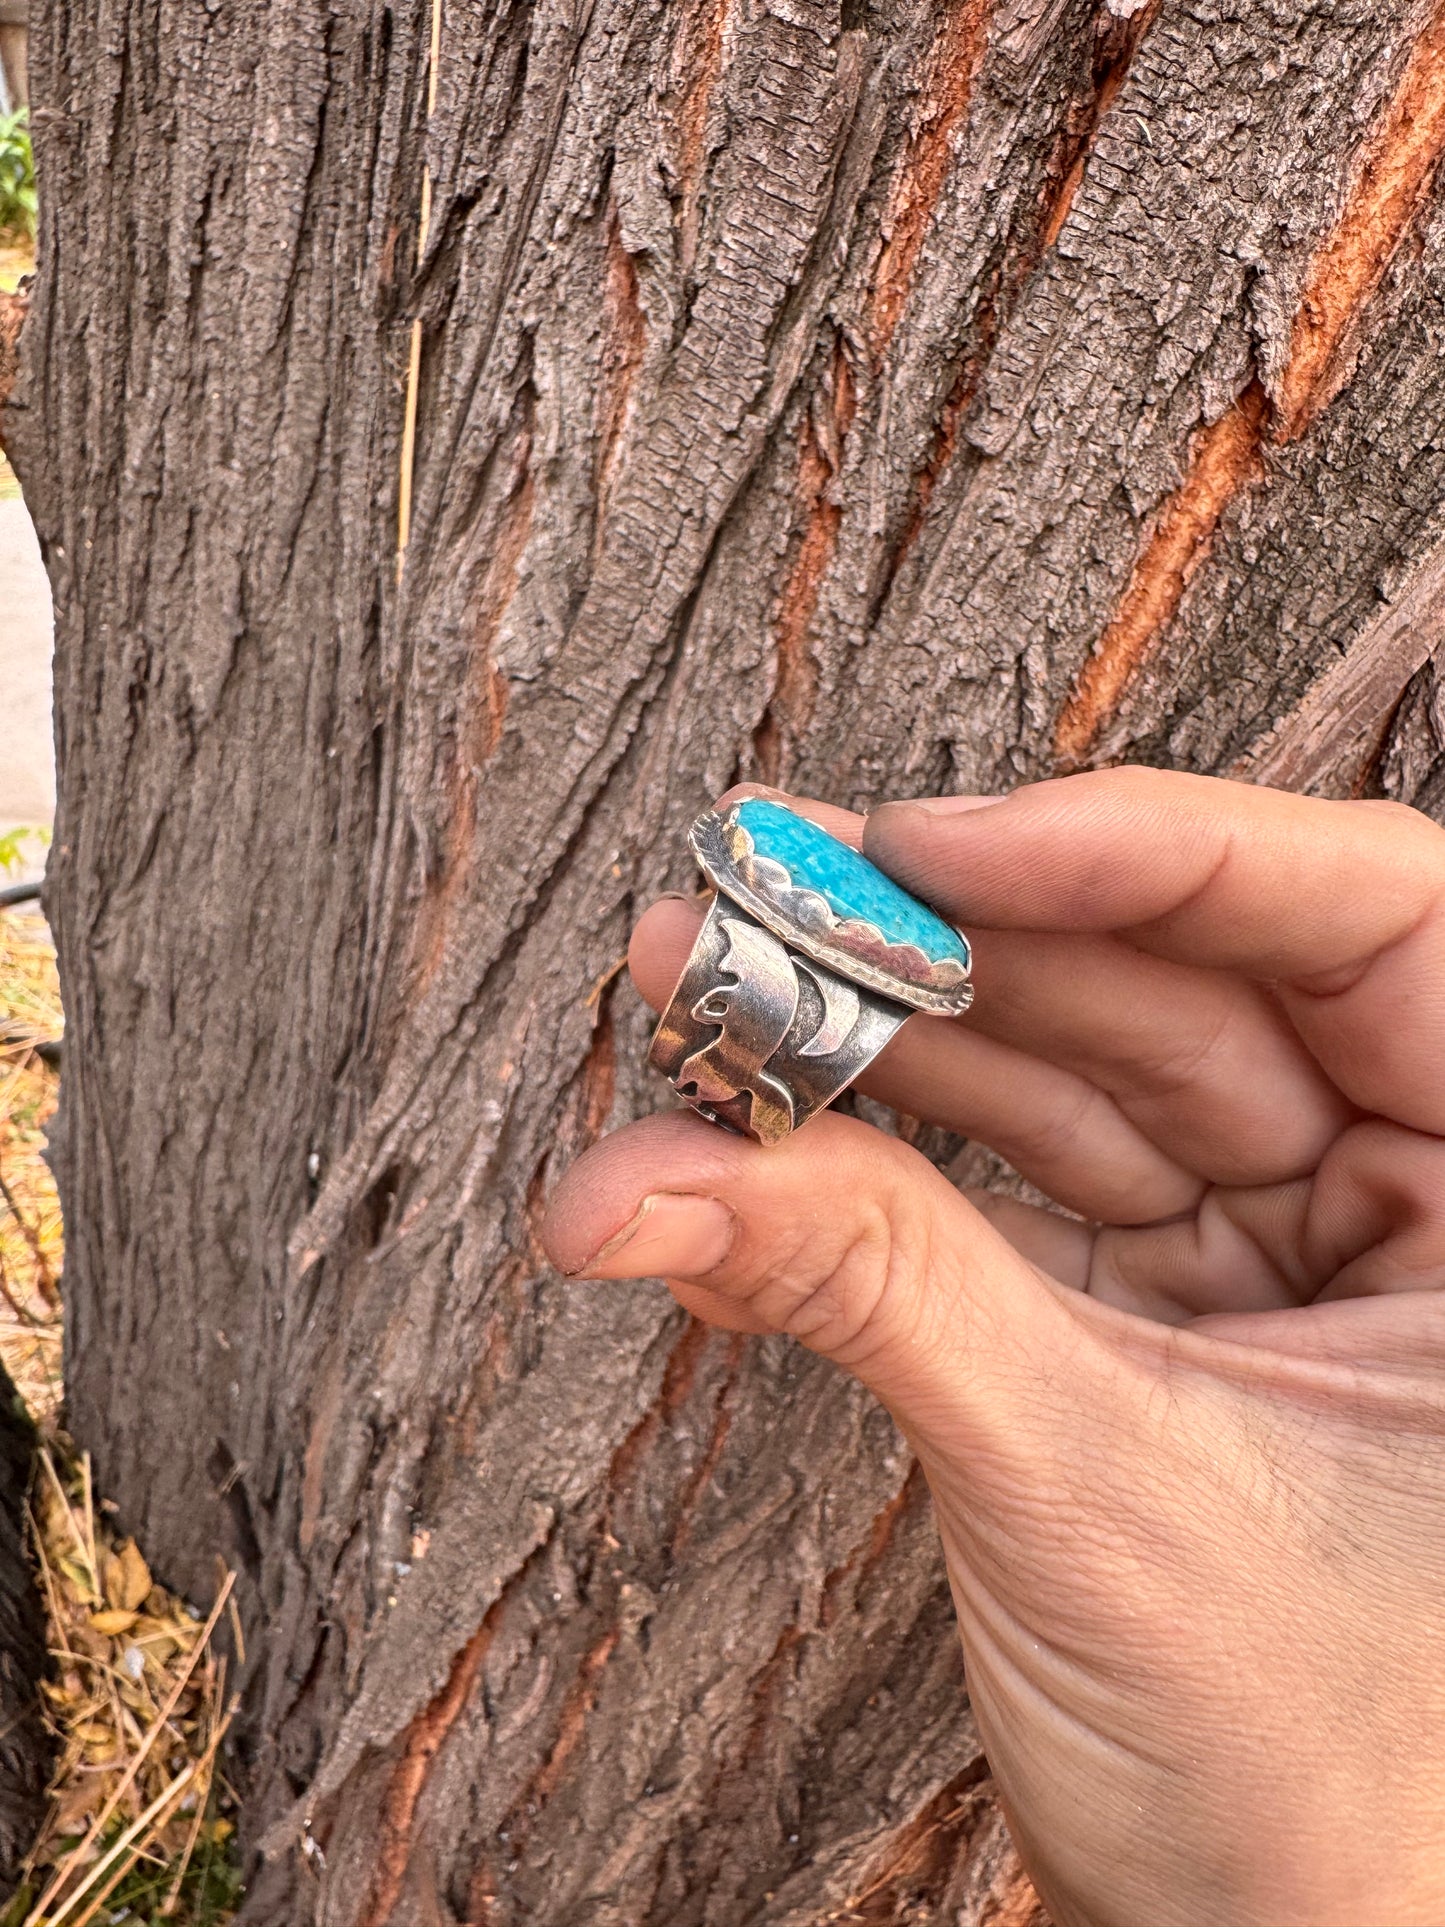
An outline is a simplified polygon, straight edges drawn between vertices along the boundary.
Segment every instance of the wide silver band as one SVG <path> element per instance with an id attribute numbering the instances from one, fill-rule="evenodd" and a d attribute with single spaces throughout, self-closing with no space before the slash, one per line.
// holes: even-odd
<path id="1" fill-rule="evenodd" d="M 861 1073 L 913 1012 L 908 1007 L 838 975 L 790 947 L 730 898 L 718 893 L 655 1034 L 649 1056 L 683 1098 L 708 1119 L 765 1144 L 775 1144 L 835 1098 Z"/>

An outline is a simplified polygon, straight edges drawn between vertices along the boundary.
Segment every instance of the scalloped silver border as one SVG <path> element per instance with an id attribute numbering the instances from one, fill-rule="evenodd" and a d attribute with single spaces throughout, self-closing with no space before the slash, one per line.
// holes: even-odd
<path id="1" fill-rule="evenodd" d="M 690 846 L 705 876 L 720 892 L 738 902 L 774 934 L 804 955 L 845 977 L 909 1007 L 940 1015 L 957 1016 L 970 1008 L 974 994 L 966 966 L 954 959 L 932 960 L 916 945 L 890 943 L 876 925 L 863 919 L 841 919 L 820 893 L 795 884 L 784 864 L 756 854 L 750 834 L 736 821 L 737 804 L 724 815 L 710 809 L 697 818 L 689 833 Z"/>

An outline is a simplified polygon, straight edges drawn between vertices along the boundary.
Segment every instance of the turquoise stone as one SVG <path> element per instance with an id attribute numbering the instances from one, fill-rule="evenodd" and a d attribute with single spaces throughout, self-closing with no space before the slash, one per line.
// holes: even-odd
<path id="1" fill-rule="evenodd" d="M 967 968 L 970 961 L 969 947 L 960 934 L 861 855 L 807 819 L 765 798 L 748 798 L 731 813 L 752 840 L 756 855 L 774 860 L 788 870 L 795 885 L 817 892 L 840 918 L 863 920 L 876 926 L 889 943 L 916 945 L 932 963 L 951 957 Z"/>

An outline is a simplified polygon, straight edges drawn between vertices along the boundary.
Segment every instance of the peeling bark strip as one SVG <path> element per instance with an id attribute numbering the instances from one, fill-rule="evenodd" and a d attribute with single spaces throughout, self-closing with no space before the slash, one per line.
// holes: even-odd
<path id="1" fill-rule="evenodd" d="M 922 103 L 891 190 L 884 228 L 886 243 L 872 278 L 869 308 L 870 334 L 875 361 L 882 361 L 908 300 L 917 260 L 952 162 L 954 136 L 966 114 L 986 36 L 993 0 L 951 0 L 929 57 Z"/>
<path id="2" fill-rule="evenodd" d="M 846 1583 L 851 1581 L 854 1593 L 885 1558 L 902 1515 L 923 1499 L 925 1484 L 920 1466 L 914 1462 L 905 1481 L 881 1509 L 872 1522 L 867 1538 L 852 1549 L 846 1559 L 826 1575 L 822 1586 L 819 1608 L 819 1625 L 825 1629 L 833 1623 L 839 1610 L 839 1600 Z"/>
<path id="3" fill-rule="evenodd" d="M 843 514 L 834 487 L 856 408 L 853 374 L 840 344 L 834 354 L 829 395 L 824 402 L 825 427 L 811 416 L 805 429 L 799 464 L 798 490 L 804 517 L 797 554 L 780 596 L 774 623 L 776 666 L 773 693 L 753 737 L 760 775 L 770 783 L 780 779 L 783 737 L 796 742 L 809 725 L 816 689 L 817 667 L 809 648 L 809 632 L 823 580 L 832 561 Z"/>
<path id="4" fill-rule="evenodd" d="M 524 428 L 514 448 L 506 484 L 507 493 L 495 516 L 490 554 L 477 591 L 474 614 L 473 658 L 458 699 L 453 762 L 448 776 L 448 809 L 444 846 L 438 874 L 417 917 L 415 989 L 425 990 L 445 961 L 456 909 L 470 866 L 477 860 L 478 796 L 484 767 L 498 746 L 507 715 L 510 687 L 496 660 L 497 636 L 517 588 L 519 566 L 531 533 L 536 492 L 531 471 L 531 432 Z"/>
<path id="5" fill-rule="evenodd" d="M 1260 472 L 1259 451 L 1267 405 L 1261 388 L 1253 383 L 1237 403 L 1197 436 L 1185 482 L 1162 509 L 1116 613 L 1080 675 L 1076 689 L 1060 715 L 1054 738 L 1055 754 L 1066 767 L 1081 759 L 1177 608 L 1191 574 L 1201 562 L 1226 506 Z"/>
<path id="6" fill-rule="evenodd" d="M 1325 243 L 1316 250 L 1294 317 L 1286 362 L 1272 408 L 1255 382 L 1228 413 L 1197 437 L 1186 481 L 1162 510 L 1115 615 L 1101 637 L 1055 727 L 1055 753 L 1066 768 L 1079 765 L 1114 712 L 1125 689 L 1160 640 L 1231 498 L 1261 474 L 1259 449 L 1267 424 L 1273 440 L 1282 444 L 1297 437 L 1346 380 L 1337 359 L 1399 246 L 1445 150 L 1445 10 L 1443 6 L 1415 44 L 1359 164 L 1340 219 Z"/>
<path id="7" fill-rule="evenodd" d="M 579 1745 L 585 1723 L 597 1700 L 601 1675 L 618 1642 L 621 1628 L 614 1626 L 608 1628 L 593 1648 L 587 1653 L 563 1708 L 556 1739 L 540 1771 L 523 1800 L 522 1809 L 530 1814 L 545 1805 L 560 1784 L 569 1760 Z"/>
<path id="8" fill-rule="evenodd" d="M 1418 612 L 1445 535 L 1445 211 L 1421 130 L 1438 126 L 1416 0 L 1163 0 L 1142 36 L 1089 1 L 594 0 L 581 7 L 446 5 L 441 62 L 427 64 L 434 0 L 380 9 L 112 0 L 37 9 L 32 25 L 43 261 L 5 430 L 55 578 L 61 803 L 49 885 L 74 1044 L 55 1147 L 69 1234 L 70 1414 L 100 1478 L 178 1587 L 204 1599 L 220 1546 L 265 1637 L 249 1655 L 236 1775 L 250 1857 L 246 1927 L 818 1927 L 827 1920 L 1002 1927 L 1032 1910 L 985 1779 L 926 1495 L 885 1413 L 806 1353 L 689 1327 L 664 1292 L 564 1286 L 541 1265 L 534 1223 L 557 1173 L 600 1128 L 655 1105 L 646 1014 L 617 970 L 638 905 L 691 876 L 679 834 L 705 797 L 776 762 L 794 787 L 861 807 L 910 789 L 997 789 L 1054 768 L 1054 721 L 1101 630 L 1110 657 L 1075 702 L 1092 750 L 1228 771 L 1285 716 L 1254 764 L 1324 788 L 1378 787 L 1445 811 L 1445 695 L 1430 662 L 1394 697 L 1434 626 Z M 1339 233 L 1313 355 L 1345 282 L 1368 307 L 1325 360 L 1355 373 L 1307 435 L 1271 444 L 1251 374 L 1287 368 L 1307 262 L 1291 237 Z M 416 313 L 426 327 L 407 571 L 394 580 L 404 375 Z M 423 280 L 401 286 L 425 160 L 432 196 Z M 1270 483 L 1227 498 L 1260 459 Z"/>
<path id="9" fill-rule="evenodd" d="M 1062 175 L 1043 195 L 1042 216 L 1006 268 L 1001 264 L 983 290 L 975 315 L 973 348 L 962 362 L 935 421 L 923 462 L 913 475 L 910 508 L 889 556 L 885 578 L 890 587 L 922 530 L 930 503 L 958 445 L 960 429 L 977 394 L 1001 330 L 1006 327 L 1021 292 L 1062 231 L 1101 128 L 1122 87 L 1136 52 L 1158 13 L 1161 0 L 1146 0 L 1128 19 L 1118 20 L 1108 13 L 1095 52 L 1087 96 L 1072 105 L 1071 118 L 1077 121 L 1061 142 L 1065 158 Z M 1047 9 L 1030 23 L 1035 32 L 1050 25 Z M 1014 40 L 1017 25 L 1003 38 Z"/>
<path id="10" fill-rule="evenodd" d="M 1143 0 L 1127 18 L 1117 20 L 1107 8 L 1102 61 L 1087 119 L 1070 147 L 1074 148 L 1040 234 L 1043 248 L 1054 246 L 1071 209 L 1101 125 L 1117 99 L 1139 45 L 1159 12 L 1161 0 Z"/>
<path id="11" fill-rule="evenodd" d="M 733 0 L 689 0 L 683 9 L 685 89 L 679 119 L 682 138 L 678 161 L 684 204 L 694 202 L 701 176 L 709 111 L 723 62 L 724 42 Z"/>
<path id="12" fill-rule="evenodd" d="M 1295 319 L 1288 358 L 1276 399 L 1275 437 L 1284 441 L 1299 435 L 1347 377 L 1336 361 L 1364 305 L 1379 284 L 1432 179 L 1445 146 L 1445 7 L 1441 7 L 1414 47 L 1393 96 L 1368 147 L 1337 228 L 1314 259 Z"/>
<path id="13" fill-rule="evenodd" d="M 967 1795 L 983 1776 L 975 1769 L 948 1784 L 891 1844 L 888 1853 L 871 1872 L 871 1879 L 849 1902 L 848 1917 L 879 1923 L 894 1921 L 906 1891 L 927 1890 L 950 1872 L 956 1835 L 970 1816 Z"/>
<path id="14" fill-rule="evenodd" d="M 1413 676 L 1445 645 L 1445 550 L 1442 546 L 1413 576 L 1401 598 L 1356 636 L 1346 654 L 1311 686 L 1305 699 L 1229 770 L 1229 774 L 1259 783 L 1310 793 L 1357 795 L 1380 752 L 1400 696 Z"/>
<path id="15" fill-rule="evenodd" d="M 694 1471 L 681 1488 L 675 1522 L 669 1542 L 669 1551 L 675 1557 L 685 1549 L 695 1527 L 698 1511 L 721 1460 L 732 1425 L 736 1401 L 738 1373 L 744 1348 L 742 1340 L 735 1335 L 728 1341 L 726 1349 L 726 1375 L 717 1394 L 711 1430 L 706 1447 Z"/>
<path id="16" fill-rule="evenodd" d="M 409 545 L 424 326 L 419 316 L 413 319 L 409 343 L 397 499 L 397 582 L 399 587 L 404 575 L 406 553 Z M 442 27 L 442 0 L 431 0 L 430 29 L 427 74 L 426 115 L 429 124 L 435 112 Z M 425 257 L 430 227 L 432 184 L 430 165 L 424 161 L 422 168 L 415 253 L 418 267 Z"/>
<path id="17" fill-rule="evenodd" d="M 615 200 L 609 204 L 606 228 L 606 283 L 603 305 L 603 344 L 599 407 L 599 458 L 597 491 L 600 523 L 605 517 L 615 467 L 632 400 L 633 388 L 646 344 L 646 322 L 639 303 L 636 267 L 623 242 Z"/>

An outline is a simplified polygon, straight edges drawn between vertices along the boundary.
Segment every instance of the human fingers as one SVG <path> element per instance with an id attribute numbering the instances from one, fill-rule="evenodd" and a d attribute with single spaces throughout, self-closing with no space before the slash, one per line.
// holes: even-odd
<path id="1" fill-rule="evenodd" d="M 1110 1097 L 1079 1076 L 946 1020 L 916 1017 L 907 1023 L 858 1081 L 860 1090 L 912 1116 L 990 1145 L 1034 1183 L 1067 1208 L 1091 1217 L 1129 1223 L 1150 1221 L 1191 1209 L 1205 1189 L 1200 1179 L 1159 1150 Z M 650 907 L 636 925 L 628 956 L 633 977 L 645 998 L 657 1009 L 666 1003 L 686 961 L 705 912 L 695 901 L 664 899 Z"/>
<path id="2" fill-rule="evenodd" d="M 1117 768 L 1040 783 L 985 803 L 977 798 L 883 805 L 866 820 L 863 850 L 894 877 L 967 926 L 1120 934 L 1150 954 L 1277 982 L 1283 1007 L 1311 1052 L 1352 1103 L 1422 1129 L 1445 1131 L 1445 830 L 1413 811 L 1387 804 L 1330 802 L 1174 772 Z"/>
<path id="3" fill-rule="evenodd" d="M 1232 972 L 1193 967 L 1140 952 L 1115 936 L 988 930 L 977 933 L 974 975 L 979 994 L 965 1026 L 1076 1073 L 1107 1094 L 1148 1140 L 1179 1165 L 1214 1184 L 1270 1183 L 1309 1173 L 1355 1113 L 1308 1051 L 1270 991 Z"/>
<path id="4" fill-rule="evenodd" d="M 962 1027 L 974 1038 L 979 1032 L 1086 1078 L 1094 1096 L 1060 1085 L 1046 1109 L 1027 1114 L 1026 1103 L 1043 1097 L 1037 1082 L 972 1046 L 922 1048 L 921 1028 L 879 1067 L 882 1075 L 906 1058 L 923 1073 L 913 1099 L 863 1086 L 898 1107 L 989 1142 L 1022 1170 L 1059 1201 L 1094 1216 L 1136 1223 L 1186 1208 L 1176 1185 L 1157 1206 L 1150 1162 L 1222 1184 L 1273 1183 L 1309 1172 L 1355 1113 L 1308 1051 L 1272 993 L 1236 973 L 1191 966 L 1153 956 L 1114 936 L 974 928 L 976 1001 Z M 1042 1176 L 1035 1139 L 1054 1146 L 1062 1133 L 1089 1141 L 1091 1171 L 1120 1175 L 1110 1197 L 1079 1186 L 1051 1155 Z M 770 792 L 851 843 L 862 843 L 865 819 L 823 803 Z M 984 1079 L 1016 1100 L 1007 1104 L 1010 1143 L 1001 1142 L 998 1117 L 981 1122 L 968 1098 Z M 1118 1110 L 1164 1156 L 1142 1161 L 1119 1142 Z M 952 1078 L 956 1095 L 951 1115 L 938 1109 Z M 720 802 L 751 793 L 745 786 Z"/>
<path id="5" fill-rule="evenodd" d="M 1066 1209 L 1090 1218 L 1123 1223 L 1146 1223 L 1191 1210 L 1205 1189 L 1202 1180 L 1168 1155 L 1128 1118 L 1112 1097 L 1081 1076 L 944 1019 L 918 1017 L 906 1024 L 858 1082 L 864 1093 L 909 1116 L 988 1145 L 1032 1183 Z"/>
<path id="6" fill-rule="evenodd" d="M 1306 1319 L 1331 1300 L 1422 1293 L 1445 1299 L 1445 1142 L 1384 1120 L 1367 1118 L 1340 1134 L 1311 1178 L 1269 1186 L 1211 1188 L 1188 1216 L 1147 1227 L 1105 1226 L 1091 1240 L 1084 1290 L 1105 1303 L 1170 1322 L 1284 1312 Z M 1067 1282 L 1080 1284 L 1076 1269 Z"/>
<path id="7" fill-rule="evenodd" d="M 746 1328 L 788 1333 L 854 1373 L 883 1398 L 914 1437 L 949 1455 L 978 1448 L 1016 1453 L 1038 1422 L 1040 1374 L 1052 1382 L 1051 1361 L 1067 1356 L 1074 1388 L 1087 1377 L 1088 1336 L 1075 1331 L 1062 1293 L 1047 1284 L 923 1157 L 855 1120 L 826 1114 L 779 1146 L 766 1149 L 679 1113 L 650 1117 L 603 1140 L 565 1174 L 543 1224 L 543 1244 L 562 1271 L 595 1279 L 662 1276 L 715 1295 L 751 1321 Z"/>
<path id="8" fill-rule="evenodd" d="M 1170 1325 L 1194 1324 L 1226 1335 L 1225 1324 L 1253 1331 L 1250 1321 L 1288 1312 L 1297 1317 L 1316 1287 L 1300 1256 L 1310 1186 L 1303 1181 L 1271 1187 L 1209 1190 L 1195 1211 L 1163 1223 L 1145 1226 L 1087 1224 L 1046 1209 L 971 1189 L 967 1195 L 989 1222 L 1027 1259 L 1059 1282 L 1114 1308 Z"/>
<path id="9" fill-rule="evenodd" d="M 1426 1292 L 1445 1296 L 1445 1141 L 1372 1118 L 1352 1127 L 1332 1148 L 1310 1187 L 1307 1218 L 1300 1242 L 1302 1275 L 1317 1286 L 1316 1301 L 1403 1292 Z"/>

